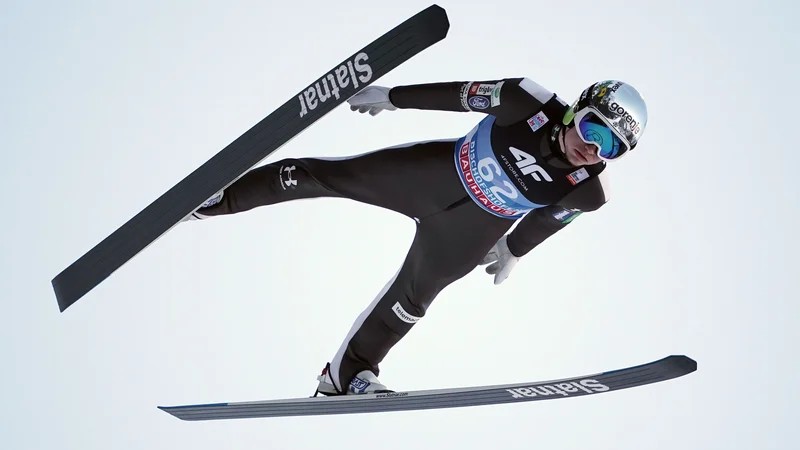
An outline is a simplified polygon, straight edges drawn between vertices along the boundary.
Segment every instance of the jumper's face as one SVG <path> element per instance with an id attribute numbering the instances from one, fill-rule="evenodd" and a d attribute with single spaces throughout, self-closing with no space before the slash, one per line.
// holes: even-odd
<path id="1" fill-rule="evenodd" d="M 562 150 L 570 163 L 576 166 L 592 165 L 600 162 L 601 158 L 597 155 L 598 147 L 594 144 L 587 144 L 579 137 L 575 127 L 571 127 L 566 133 L 563 133 L 562 144 Z"/>

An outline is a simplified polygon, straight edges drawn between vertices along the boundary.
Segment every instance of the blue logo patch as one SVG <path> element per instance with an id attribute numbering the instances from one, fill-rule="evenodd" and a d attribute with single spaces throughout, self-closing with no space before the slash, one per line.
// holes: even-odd
<path id="1" fill-rule="evenodd" d="M 365 391 L 365 389 L 371 384 L 367 381 L 356 377 L 354 377 L 350 384 L 350 388 L 351 392 L 357 393 L 361 393 Z"/>
<path id="2" fill-rule="evenodd" d="M 489 107 L 490 101 L 484 97 L 476 96 L 470 98 L 468 102 L 471 107 L 477 109 L 485 109 Z"/>

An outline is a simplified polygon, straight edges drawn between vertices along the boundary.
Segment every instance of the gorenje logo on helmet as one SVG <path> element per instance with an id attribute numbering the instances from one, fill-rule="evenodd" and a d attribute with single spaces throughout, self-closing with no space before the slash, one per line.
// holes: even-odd
<path id="1" fill-rule="evenodd" d="M 635 134 L 640 131 L 640 125 L 624 108 L 616 102 L 611 102 L 608 108 L 613 112 L 620 115 L 623 119 L 628 125 L 631 132 Z"/>
<path id="2" fill-rule="evenodd" d="M 314 110 L 320 102 L 324 102 L 333 95 L 338 100 L 340 97 L 339 90 L 348 86 L 351 79 L 353 83 L 353 87 L 357 89 L 359 85 L 358 81 L 365 83 L 369 82 L 372 78 L 373 73 L 371 67 L 363 62 L 369 59 L 368 54 L 361 52 L 354 57 L 353 61 L 347 61 L 306 89 L 298 96 L 300 103 L 300 117 L 305 116 L 310 110 Z M 360 74 L 356 77 L 356 71 Z"/>

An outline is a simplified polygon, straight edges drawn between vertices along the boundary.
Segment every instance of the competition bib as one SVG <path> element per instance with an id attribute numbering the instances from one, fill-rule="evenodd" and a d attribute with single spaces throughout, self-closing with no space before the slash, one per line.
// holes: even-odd
<path id="1" fill-rule="evenodd" d="M 483 120 L 463 138 L 459 139 L 456 144 L 456 162 L 460 179 L 474 201 L 487 211 L 500 217 L 516 219 L 522 216 L 531 210 L 540 207 L 526 199 L 513 183 L 495 158 L 491 145 L 491 128 L 494 121 L 494 116 L 488 116 Z"/>

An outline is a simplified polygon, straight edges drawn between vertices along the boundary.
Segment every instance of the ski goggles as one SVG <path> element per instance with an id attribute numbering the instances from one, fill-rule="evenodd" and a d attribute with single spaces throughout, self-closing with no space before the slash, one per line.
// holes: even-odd
<path id="1" fill-rule="evenodd" d="M 574 118 L 575 127 L 578 135 L 585 143 L 594 144 L 598 147 L 597 155 L 604 160 L 613 160 L 619 158 L 630 150 L 630 147 L 625 139 L 620 136 L 615 129 L 607 124 L 599 113 L 590 108 L 585 108 L 577 113 Z"/>

